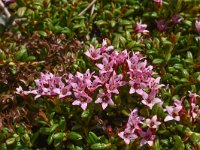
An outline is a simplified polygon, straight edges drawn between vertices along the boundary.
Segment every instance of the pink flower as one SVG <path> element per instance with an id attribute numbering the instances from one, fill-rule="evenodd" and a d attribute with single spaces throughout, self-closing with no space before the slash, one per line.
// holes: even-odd
<path id="1" fill-rule="evenodd" d="M 83 73 L 84 82 L 87 84 L 91 84 L 92 80 L 91 82 L 91 78 L 93 77 L 94 72 L 90 73 L 90 70 L 88 68 L 85 73 L 84 75 Z"/>
<path id="2" fill-rule="evenodd" d="M 95 79 L 94 81 L 88 84 L 87 85 L 87 89 L 92 93 L 99 87 L 102 85 L 98 83 L 100 82 L 97 82 Z"/>
<path id="3" fill-rule="evenodd" d="M 35 80 L 36 88 L 33 90 L 31 90 L 30 88 L 29 93 L 32 94 L 36 95 L 35 98 L 36 99 L 40 97 L 41 96 L 53 96 L 58 94 L 57 92 L 62 88 L 64 87 L 64 83 L 62 82 L 61 77 L 56 76 L 51 73 L 44 73 L 46 74 L 41 73 L 40 78 L 40 79 Z"/>
<path id="4" fill-rule="evenodd" d="M 151 90 L 155 90 L 156 91 L 165 85 L 163 84 L 158 84 L 160 83 L 160 79 L 162 78 L 158 77 L 156 79 L 154 78 L 149 78 L 148 85 L 150 86 L 148 86 Z"/>
<path id="5" fill-rule="evenodd" d="M 114 61 L 109 61 L 109 58 L 104 57 L 102 61 L 104 63 L 102 64 L 96 64 L 96 66 L 101 70 L 98 72 L 103 73 L 112 72 L 113 70 Z"/>
<path id="6" fill-rule="evenodd" d="M 107 73 L 100 73 L 99 76 L 96 76 L 94 75 L 95 80 L 93 81 L 101 84 L 102 84 L 102 85 L 106 83 L 106 81 L 107 83 L 110 78 L 110 74 L 112 73 L 109 72 L 105 72 Z"/>
<path id="7" fill-rule="evenodd" d="M 101 58 L 102 58 L 100 51 L 100 49 L 95 49 L 93 45 L 90 45 L 89 51 L 86 51 L 85 54 L 86 55 L 93 60 L 97 60 Z"/>
<path id="8" fill-rule="evenodd" d="M 187 91 L 189 92 L 190 102 L 191 103 L 196 103 L 197 99 L 197 97 L 200 97 L 200 96 L 195 93 L 190 92 L 192 91 Z"/>
<path id="9" fill-rule="evenodd" d="M 109 105 L 114 105 L 114 103 L 111 97 L 111 93 L 105 93 L 101 91 L 100 91 L 98 95 L 98 99 L 94 102 L 97 103 L 101 103 L 103 109 L 104 109 Z"/>
<path id="10" fill-rule="evenodd" d="M 72 87 L 73 91 L 77 92 L 81 92 L 85 90 L 87 86 L 86 81 L 89 82 L 88 80 L 85 80 L 84 75 L 82 73 L 78 72 L 76 72 L 76 75 L 70 79 L 70 84 Z"/>
<path id="11" fill-rule="evenodd" d="M 135 29 L 136 33 L 141 33 L 145 34 L 150 33 L 148 32 L 150 31 L 146 30 L 147 26 L 146 24 L 142 24 L 142 21 L 140 20 L 141 21 L 136 24 L 136 28 Z"/>
<path id="12" fill-rule="evenodd" d="M 113 46 L 108 46 L 107 48 L 107 43 L 106 39 L 103 39 L 102 46 L 100 49 L 100 50 L 102 54 L 110 51 L 111 50 L 115 49 L 114 48 Z"/>
<path id="13" fill-rule="evenodd" d="M 143 95 L 144 93 L 143 89 L 144 89 L 148 86 L 144 83 L 143 83 L 141 79 L 139 78 L 136 80 L 130 80 L 129 82 L 130 88 L 131 86 L 129 93 L 131 94 L 136 93 L 140 95 Z"/>
<path id="14" fill-rule="evenodd" d="M 129 69 L 133 68 L 131 66 L 131 65 L 135 65 L 136 64 L 145 57 L 141 57 L 143 56 L 138 52 L 134 53 L 132 52 L 131 54 L 133 55 L 127 59 L 127 63 L 129 64 Z M 133 70 L 135 70 L 134 68 Z"/>
<path id="15" fill-rule="evenodd" d="M 128 54 L 127 50 L 123 50 L 125 51 L 120 52 L 117 57 L 116 60 L 117 64 L 123 64 L 126 59 L 128 55 Z"/>
<path id="16" fill-rule="evenodd" d="M 172 16 L 172 18 L 171 18 L 173 23 L 176 24 L 178 24 L 182 22 L 183 18 L 180 17 L 180 14 L 175 14 L 177 15 Z"/>
<path id="17" fill-rule="evenodd" d="M 194 121 L 199 115 L 200 117 L 200 111 L 199 106 L 193 103 L 192 103 L 190 107 L 190 109 L 189 113 L 191 116 Z"/>
<path id="18" fill-rule="evenodd" d="M 56 89 L 54 89 L 54 92 L 59 95 L 59 98 L 63 98 L 71 95 L 73 93 L 70 91 L 71 87 L 72 86 L 64 86 L 64 87 Z"/>
<path id="19" fill-rule="evenodd" d="M 195 21 L 195 26 L 198 34 L 200 34 L 200 21 L 195 20 L 197 21 Z"/>
<path id="20" fill-rule="evenodd" d="M 119 133 L 118 134 L 119 137 L 123 139 L 126 144 L 129 144 L 130 142 L 130 141 L 134 140 L 138 138 L 139 137 L 135 134 L 134 133 L 135 130 L 131 130 L 128 128 L 125 129 L 125 130 Z"/>
<path id="21" fill-rule="evenodd" d="M 174 106 L 166 106 L 165 112 L 166 110 L 169 115 L 165 117 L 164 121 L 166 122 L 172 120 L 180 121 L 180 115 L 179 114 L 182 109 L 183 109 L 182 102 L 178 100 L 174 100 Z"/>
<path id="22" fill-rule="evenodd" d="M 74 105 L 81 105 L 81 108 L 84 110 L 86 110 L 88 103 L 92 102 L 92 98 L 88 96 L 85 92 L 77 93 L 75 91 L 74 95 L 77 99 L 71 104 Z"/>
<path id="23" fill-rule="evenodd" d="M 155 129 L 162 123 L 158 121 L 157 120 L 157 115 L 155 115 L 150 119 L 146 119 L 146 123 L 149 128 L 155 128 Z"/>
<path id="24" fill-rule="evenodd" d="M 123 76 L 121 75 L 123 74 L 116 75 L 116 73 L 117 72 L 113 71 L 113 75 L 111 76 L 109 81 L 107 81 L 109 82 L 105 84 L 106 89 L 108 93 L 112 93 L 119 94 L 119 92 L 117 88 L 126 84 L 124 83 L 126 82 L 122 81 Z"/>
<path id="25" fill-rule="evenodd" d="M 150 145 L 148 146 L 153 146 L 154 140 L 155 142 L 156 135 L 152 133 L 151 129 L 149 127 L 146 132 L 140 131 L 139 133 L 142 138 L 141 143 L 140 141 L 140 146 L 142 146 L 146 144 Z"/>
<path id="26" fill-rule="evenodd" d="M 161 20 L 156 21 L 157 29 L 161 32 L 162 32 L 166 31 L 167 27 L 167 25 L 163 19 Z"/>
<path id="27" fill-rule="evenodd" d="M 143 98 L 142 103 L 147 106 L 151 109 L 152 109 L 155 104 L 159 103 L 161 106 L 162 104 L 163 103 L 161 99 L 157 98 L 156 97 L 157 91 L 153 91 L 153 90 L 148 94 L 144 92 L 142 96 Z"/>
<path id="28" fill-rule="evenodd" d="M 189 91 L 190 105 L 189 115 L 191 116 L 192 120 L 192 122 L 194 122 L 196 118 L 196 117 L 200 116 L 200 110 L 198 105 L 196 105 L 197 101 L 197 97 L 198 97 L 200 96 L 195 93 L 193 93 Z"/>
<path id="29" fill-rule="evenodd" d="M 19 95 L 24 96 L 29 94 L 29 91 L 24 91 L 20 85 L 17 89 L 16 87 L 16 92 L 15 93 Z"/>
<path id="30" fill-rule="evenodd" d="M 134 129 L 138 130 L 141 130 L 139 124 L 141 124 L 143 120 L 143 118 L 142 117 L 138 115 L 138 109 L 134 109 L 129 116 L 129 118 L 127 124 L 127 128 L 133 129 L 136 130 Z"/>

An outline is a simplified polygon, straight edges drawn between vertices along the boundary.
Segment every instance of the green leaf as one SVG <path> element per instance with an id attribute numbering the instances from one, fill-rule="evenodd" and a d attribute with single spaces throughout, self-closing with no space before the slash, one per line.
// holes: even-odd
<path id="1" fill-rule="evenodd" d="M 193 56 L 191 52 L 189 51 L 187 51 L 187 58 L 193 61 Z"/>
<path id="2" fill-rule="evenodd" d="M 50 132 L 52 132 L 60 125 L 56 124 L 53 124 L 50 128 Z"/>
<path id="3" fill-rule="evenodd" d="M 78 146 L 74 146 L 69 148 L 71 149 L 69 150 L 83 150 L 83 148 Z"/>
<path id="4" fill-rule="evenodd" d="M 112 45 L 116 48 L 119 48 L 119 35 L 117 34 L 114 38 L 113 43 L 112 41 Z"/>
<path id="5" fill-rule="evenodd" d="M 57 133 L 56 132 L 53 136 L 53 139 L 61 141 L 59 140 L 62 140 L 64 137 L 65 133 L 61 132 Z"/>
<path id="6" fill-rule="evenodd" d="M 40 128 L 40 133 L 42 134 L 49 135 L 51 131 L 51 129 L 47 127 L 44 127 Z"/>
<path id="7" fill-rule="evenodd" d="M 183 69 L 183 65 L 181 64 L 175 64 L 174 67 L 176 69 Z"/>
<path id="8" fill-rule="evenodd" d="M 6 54 L 5 56 L 4 50 L 3 52 L 0 48 L 0 60 L 5 60 L 6 58 Z"/>
<path id="9" fill-rule="evenodd" d="M 6 144 L 8 145 L 12 145 L 15 141 L 15 138 L 10 138 L 6 140 Z"/>
<path id="10" fill-rule="evenodd" d="M 173 67 L 168 67 L 168 71 L 172 73 L 176 72 L 176 69 Z"/>
<path id="11" fill-rule="evenodd" d="M 43 37 L 47 37 L 47 33 L 44 31 L 38 31 L 39 35 L 41 35 Z"/>
<path id="12" fill-rule="evenodd" d="M 49 135 L 47 141 L 48 145 L 51 145 L 53 141 L 54 137 L 54 134 L 50 134 L 52 135 Z"/>
<path id="13" fill-rule="evenodd" d="M 190 135 L 190 140 L 192 143 L 197 144 L 199 145 L 200 143 L 200 133 L 192 133 L 191 137 Z"/>
<path id="14" fill-rule="evenodd" d="M 18 7 L 17 13 L 18 17 L 23 17 L 27 9 L 26 7 L 20 7 L 19 9 Z"/>
<path id="15" fill-rule="evenodd" d="M 26 48 L 23 46 L 17 53 L 16 51 L 15 58 L 17 61 L 28 59 L 27 58 L 28 56 Z"/>
<path id="16" fill-rule="evenodd" d="M 160 143 L 166 146 L 170 145 L 169 144 L 169 140 L 167 139 L 162 139 L 161 138 Z"/>
<path id="17" fill-rule="evenodd" d="M 133 9 L 129 9 L 125 12 L 124 17 L 125 17 L 133 14 L 135 10 Z"/>
<path id="18" fill-rule="evenodd" d="M 37 140 L 39 136 L 39 132 L 38 131 L 34 133 L 31 139 L 31 143 L 34 144 L 36 140 Z"/>
<path id="19" fill-rule="evenodd" d="M 188 26 L 192 26 L 192 22 L 188 20 L 184 20 L 183 23 Z"/>
<path id="20" fill-rule="evenodd" d="M 185 77 L 187 80 L 189 78 L 189 74 L 187 70 L 186 69 L 182 69 L 182 73 L 183 77 Z"/>
<path id="21" fill-rule="evenodd" d="M 159 139 L 157 138 L 153 147 L 156 149 L 154 150 L 161 150 L 162 149 L 159 142 Z"/>
<path id="22" fill-rule="evenodd" d="M 61 131 L 65 131 L 66 127 L 66 121 L 64 117 L 61 117 L 59 123 L 59 128 Z"/>
<path id="23" fill-rule="evenodd" d="M 155 59 L 154 59 L 152 63 L 155 64 L 161 64 L 164 60 L 161 58 L 157 58 Z"/>
<path id="24" fill-rule="evenodd" d="M 25 0 L 16 0 L 18 6 L 25 6 L 27 4 L 23 1 Z"/>
<path id="25" fill-rule="evenodd" d="M 98 140 L 98 138 L 95 133 L 90 131 L 88 136 L 87 140 L 89 144 L 95 144 Z"/>
<path id="26" fill-rule="evenodd" d="M 106 144 L 102 143 L 96 143 L 92 145 L 91 146 L 90 148 L 94 150 L 102 150 L 106 148 L 108 146 Z"/>
<path id="27" fill-rule="evenodd" d="M 72 131 L 71 131 L 68 136 L 68 139 L 75 141 L 81 140 L 82 138 L 82 137 L 79 133 Z"/>
<path id="28" fill-rule="evenodd" d="M 119 36 L 120 43 L 121 43 L 123 47 L 124 47 L 126 43 L 126 39 L 122 36 Z"/>
<path id="29" fill-rule="evenodd" d="M 110 23 L 111 27 L 115 27 L 116 23 L 116 21 L 115 20 L 111 20 Z"/>
<path id="30" fill-rule="evenodd" d="M 108 23 L 106 21 L 102 20 L 99 20 L 95 22 L 97 26 L 107 25 Z"/>
<path id="31" fill-rule="evenodd" d="M 89 116 L 90 112 L 90 110 L 88 109 L 82 112 L 84 113 L 81 114 L 81 118 L 87 118 Z"/>
<path id="32" fill-rule="evenodd" d="M 34 56 L 28 56 L 27 61 L 32 61 L 36 60 L 36 57 Z"/>
<path id="33" fill-rule="evenodd" d="M 132 22 L 128 20 L 124 20 L 120 19 L 119 22 L 120 25 L 132 25 Z"/>
<path id="34" fill-rule="evenodd" d="M 174 134 L 173 138 L 175 141 L 174 145 L 174 149 L 179 149 L 184 150 L 185 148 L 185 147 L 184 143 L 180 137 L 181 136 L 175 135 Z"/>
<path id="35" fill-rule="evenodd" d="M 3 143 L 1 146 L 1 150 L 7 150 L 7 146 L 6 143 Z"/>

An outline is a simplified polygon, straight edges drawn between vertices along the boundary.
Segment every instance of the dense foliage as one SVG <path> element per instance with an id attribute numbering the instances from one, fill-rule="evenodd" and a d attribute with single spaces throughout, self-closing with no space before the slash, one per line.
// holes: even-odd
<path id="1" fill-rule="evenodd" d="M 200 111 L 199 107 L 200 83 L 200 0 L 82 0 L 4 0 L 0 6 L 0 100 L 0 145 L 2 150 L 11 149 L 105 149 L 175 149 L 200 149 Z"/>

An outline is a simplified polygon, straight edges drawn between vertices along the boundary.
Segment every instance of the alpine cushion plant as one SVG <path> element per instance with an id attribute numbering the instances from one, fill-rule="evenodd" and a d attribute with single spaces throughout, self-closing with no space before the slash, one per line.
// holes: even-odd
<path id="1" fill-rule="evenodd" d="M 24 97 L 28 95 L 34 95 L 36 100 L 40 97 L 54 97 L 59 98 L 71 103 L 73 107 L 79 106 L 85 112 L 91 109 L 97 109 L 97 111 L 103 112 L 107 109 L 111 109 L 119 107 L 123 107 L 122 103 L 116 99 L 125 93 L 125 94 L 135 98 L 132 100 L 139 104 L 132 106 L 127 106 L 132 110 L 125 126 L 118 126 L 115 134 L 122 138 L 127 145 L 139 140 L 139 146 L 154 146 L 156 142 L 157 136 L 159 137 L 158 129 L 167 126 L 167 121 L 182 121 L 185 116 L 189 116 L 189 120 L 192 124 L 196 124 L 196 118 L 200 115 L 200 111 L 197 102 L 198 95 L 190 92 L 189 99 L 190 107 L 186 108 L 183 103 L 185 96 L 180 100 L 174 100 L 174 106 L 163 105 L 164 103 L 160 96 L 159 91 L 164 85 L 160 83 L 161 77 L 153 77 L 157 75 L 153 70 L 153 66 L 147 64 L 147 60 L 138 52 L 128 52 L 127 50 L 119 51 L 112 46 L 107 46 L 106 40 L 103 40 L 102 46 L 100 48 L 96 48 L 92 45 L 90 45 L 89 50 L 85 52 L 86 57 L 87 55 L 94 65 L 92 69 L 87 69 L 85 73 L 77 72 L 74 75 L 70 73 L 64 74 L 63 76 L 55 75 L 51 73 L 41 73 L 40 78 L 35 80 L 35 87 L 31 87 L 27 92 L 20 87 L 18 88 L 16 93 Z M 159 109 L 163 110 L 164 117 L 154 113 L 155 109 Z M 103 109 L 100 111 L 98 105 Z M 94 106 L 96 107 L 91 108 L 90 105 Z M 142 113 L 146 110 L 146 114 Z"/>

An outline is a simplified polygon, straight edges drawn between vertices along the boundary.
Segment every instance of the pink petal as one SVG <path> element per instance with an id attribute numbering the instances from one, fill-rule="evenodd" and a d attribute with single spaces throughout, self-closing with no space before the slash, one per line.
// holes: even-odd
<path id="1" fill-rule="evenodd" d="M 174 119 L 174 120 L 179 121 L 180 121 L 180 116 L 176 116 Z"/>
<path id="2" fill-rule="evenodd" d="M 137 93 L 140 95 L 143 95 L 144 91 L 141 89 L 137 89 L 136 92 Z"/>
<path id="3" fill-rule="evenodd" d="M 174 120 L 174 118 L 173 117 L 168 115 L 168 116 L 165 117 L 164 122 L 171 121 L 169 120 Z"/>
<path id="4" fill-rule="evenodd" d="M 147 144 L 148 142 L 149 146 L 152 146 L 153 145 L 153 141 L 148 141 Z"/>
<path id="5" fill-rule="evenodd" d="M 130 139 L 126 138 L 124 140 L 127 145 L 130 143 Z"/>
<path id="6" fill-rule="evenodd" d="M 99 98 L 94 102 L 97 103 L 102 103 L 102 99 L 100 98 Z"/>
<path id="7" fill-rule="evenodd" d="M 106 103 L 102 103 L 102 106 L 103 110 L 109 105 Z"/>
<path id="8" fill-rule="evenodd" d="M 124 132 L 120 132 L 119 134 L 118 132 L 118 136 L 122 138 L 123 140 L 124 136 Z"/>
<path id="9" fill-rule="evenodd" d="M 104 70 L 104 65 L 100 64 L 96 64 L 96 65 L 99 69 Z"/>
<path id="10" fill-rule="evenodd" d="M 74 105 L 80 105 L 81 102 L 77 100 L 76 100 L 71 104 Z"/>
<path id="11" fill-rule="evenodd" d="M 89 51 L 86 51 L 84 54 L 90 58 L 91 58 L 91 55 Z"/>
<path id="12" fill-rule="evenodd" d="M 130 94 L 131 94 L 135 93 L 135 89 L 132 87 L 131 86 L 129 93 Z"/>
<path id="13" fill-rule="evenodd" d="M 82 109 L 85 110 L 86 110 L 87 106 L 87 103 L 82 103 L 81 106 Z"/>

